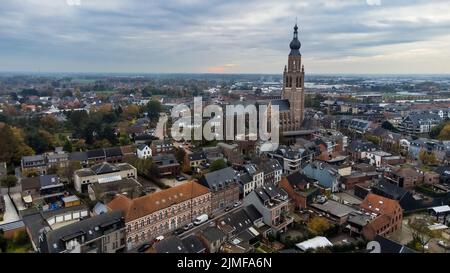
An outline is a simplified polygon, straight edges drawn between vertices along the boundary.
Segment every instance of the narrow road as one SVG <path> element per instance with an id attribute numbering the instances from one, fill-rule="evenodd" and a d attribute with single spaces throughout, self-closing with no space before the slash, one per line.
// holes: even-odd
<path id="1" fill-rule="evenodd" d="M 179 235 L 178 236 L 182 239 L 183 239 L 189 236 L 205 229 L 211 225 L 211 223 L 229 213 L 231 213 L 239 209 L 244 205 L 240 204 L 238 207 L 234 207 L 229 211 L 228 212 L 222 211 L 217 215 L 213 218 L 202 224 L 197 226 L 195 226 L 189 230 L 186 231 Z M 126 252 L 132 253 L 136 253 L 138 248 L 144 244 L 144 243 L 141 243 L 141 244 Z M 173 234 L 173 232 L 166 234 L 162 236 L 167 237 Z M 151 241 L 146 241 L 145 243 L 151 243 Z M 182 228 L 184 227 L 179 227 Z"/>

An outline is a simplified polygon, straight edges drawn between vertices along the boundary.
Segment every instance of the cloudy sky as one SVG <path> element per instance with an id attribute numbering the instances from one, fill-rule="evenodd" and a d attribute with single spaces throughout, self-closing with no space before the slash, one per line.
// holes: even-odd
<path id="1" fill-rule="evenodd" d="M 298 0 L 291 1 L 239 0 L 87 0 L 0 0 L 0 71 L 87 72 L 171 72 L 193 73 L 200 72 L 225 73 L 281 73 L 287 58 L 293 27 L 297 16 L 300 30 L 301 49 L 306 71 L 310 73 L 401 73 L 428 73 L 445 74 L 450 73 L 450 1 L 428 0 Z"/>

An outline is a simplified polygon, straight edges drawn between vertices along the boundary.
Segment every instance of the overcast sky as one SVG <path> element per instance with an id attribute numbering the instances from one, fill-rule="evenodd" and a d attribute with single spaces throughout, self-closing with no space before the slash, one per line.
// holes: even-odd
<path id="1" fill-rule="evenodd" d="M 174 0 L 0 0 L 0 71 L 83 72 L 172 72 L 193 73 L 200 72 L 231 73 L 281 73 L 286 62 L 294 24 L 297 16 L 304 65 L 307 73 L 401 73 L 429 73 L 450 74 L 450 0 L 296 0 L 292 1 L 238 0 Z"/>

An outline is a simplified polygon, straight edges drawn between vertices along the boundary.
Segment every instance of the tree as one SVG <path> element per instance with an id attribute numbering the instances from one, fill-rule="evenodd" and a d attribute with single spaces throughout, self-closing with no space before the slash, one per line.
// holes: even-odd
<path id="1" fill-rule="evenodd" d="M 69 153 L 72 153 L 73 152 L 73 148 L 72 143 L 68 140 L 66 140 L 63 146 L 63 150 Z"/>
<path id="2" fill-rule="evenodd" d="M 379 137 L 372 135 L 368 134 L 365 136 L 366 140 L 367 140 L 375 144 L 376 145 L 380 145 L 381 141 Z"/>
<path id="3" fill-rule="evenodd" d="M 212 162 L 210 167 L 210 171 L 214 171 L 226 168 L 227 166 L 227 165 L 224 159 L 220 158 L 221 159 L 218 159 Z"/>
<path id="4" fill-rule="evenodd" d="M 428 153 L 427 151 L 423 150 L 419 153 L 419 158 L 422 163 L 422 164 L 427 165 L 435 165 L 437 163 L 437 159 L 434 153 Z"/>
<path id="5" fill-rule="evenodd" d="M 130 120 L 131 120 L 138 117 L 139 113 L 139 108 L 137 105 L 131 104 L 129 105 L 123 109 L 123 113 L 122 114 L 125 119 Z"/>
<path id="6" fill-rule="evenodd" d="M 159 120 L 160 113 L 162 112 L 162 106 L 160 102 L 155 100 L 151 100 L 146 106 L 145 110 L 147 111 L 148 117 L 152 122 L 155 122 Z"/>
<path id="7" fill-rule="evenodd" d="M 431 240 L 432 239 L 438 237 L 438 232 L 434 230 L 435 231 L 429 230 L 428 225 L 424 220 L 420 219 L 414 219 L 408 224 L 411 229 L 413 239 L 408 245 L 415 249 L 419 251 L 425 252 L 425 247 Z"/>
<path id="8" fill-rule="evenodd" d="M 82 151 L 86 149 L 87 148 L 86 141 L 83 139 L 79 139 L 75 144 L 75 146 L 77 150 L 78 151 Z"/>
<path id="9" fill-rule="evenodd" d="M 12 175 L 8 175 L 0 180 L 0 185 L 1 183 L 2 187 L 7 187 L 8 189 L 8 194 L 10 193 L 10 189 L 11 187 L 15 187 L 17 184 L 17 180 L 16 176 Z"/>
<path id="10" fill-rule="evenodd" d="M 180 163 L 184 162 L 184 160 L 186 153 L 184 149 L 182 148 L 176 148 L 175 155 L 176 158 L 179 163 L 180 161 Z"/>
<path id="11" fill-rule="evenodd" d="M 58 168 L 57 173 L 60 177 L 68 182 L 70 182 L 75 171 L 82 168 L 80 161 L 69 161 L 65 167 L 62 167 Z"/>
<path id="12" fill-rule="evenodd" d="M 440 140 L 444 141 L 446 140 L 450 140 L 450 122 L 448 122 L 442 129 L 439 134 L 437 138 Z"/>
<path id="13" fill-rule="evenodd" d="M 19 163 L 23 156 L 33 155 L 36 152 L 32 149 L 25 143 L 23 133 L 20 129 L 3 124 L 0 124 L 0 162 L 13 163 Z"/>
<path id="14" fill-rule="evenodd" d="M 0 229 L 0 251 L 1 253 L 5 253 L 7 252 L 8 242 L 6 238 L 4 237 L 4 233 L 3 229 Z"/>
<path id="15" fill-rule="evenodd" d="M 40 119 L 40 125 L 45 129 L 52 132 L 56 132 L 55 131 L 58 127 L 59 123 L 57 119 L 54 116 L 50 115 L 46 115 Z"/>
<path id="16" fill-rule="evenodd" d="M 331 226 L 329 222 L 326 218 L 322 217 L 318 217 L 316 216 L 309 221 L 307 225 L 308 229 L 315 235 L 320 235 L 327 231 Z"/>

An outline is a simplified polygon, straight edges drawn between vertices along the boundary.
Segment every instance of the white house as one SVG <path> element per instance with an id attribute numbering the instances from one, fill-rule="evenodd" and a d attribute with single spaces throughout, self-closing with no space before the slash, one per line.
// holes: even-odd
<path id="1" fill-rule="evenodd" d="M 137 148 L 137 155 L 139 159 L 146 159 L 152 156 L 152 152 L 151 148 L 147 145 L 143 144 L 139 144 Z"/>

